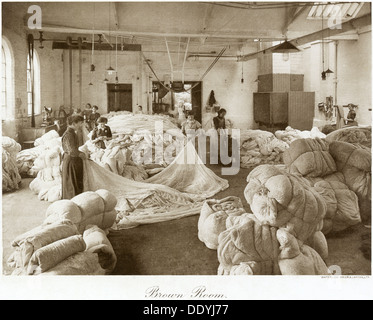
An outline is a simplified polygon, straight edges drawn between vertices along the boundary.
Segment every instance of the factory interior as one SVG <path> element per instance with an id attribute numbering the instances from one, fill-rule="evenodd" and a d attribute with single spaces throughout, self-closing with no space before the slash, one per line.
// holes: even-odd
<path id="1" fill-rule="evenodd" d="M 2 276 L 56 276 L 61 275 L 118 276 L 215 276 L 220 278 L 239 276 L 371 276 L 371 173 L 372 67 L 371 2 L 197 2 L 193 1 L 167 2 L 55 2 L 2 2 L 1 114 L 2 120 Z"/>

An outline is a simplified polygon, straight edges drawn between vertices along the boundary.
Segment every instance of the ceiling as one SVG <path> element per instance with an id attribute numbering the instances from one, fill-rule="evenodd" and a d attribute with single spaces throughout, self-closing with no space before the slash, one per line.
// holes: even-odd
<path id="1" fill-rule="evenodd" d="M 40 6 L 42 10 L 42 23 L 45 39 L 64 40 L 68 36 L 75 38 L 79 36 L 91 39 L 92 33 L 103 34 L 111 43 L 120 42 L 141 44 L 144 52 L 163 52 L 178 53 L 188 51 L 188 53 L 206 53 L 219 52 L 225 47 L 229 47 L 225 54 L 235 54 L 246 47 L 256 47 L 258 39 L 262 42 L 271 42 L 276 40 L 293 39 L 321 30 L 322 24 L 320 19 L 307 19 L 314 2 L 176 2 L 48 2 L 32 3 Z M 25 23 L 30 15 L 27 10 L 31 3 L 3 3 L 3 11 L 8 8 L 20 15 Z M 368 1 L 362 5 L 356 17 L 362 16 L 371 12 L 371 5 Z"/>

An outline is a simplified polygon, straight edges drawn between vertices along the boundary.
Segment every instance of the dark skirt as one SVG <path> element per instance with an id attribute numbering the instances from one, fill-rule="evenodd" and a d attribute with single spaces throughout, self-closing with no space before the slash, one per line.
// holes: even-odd
<path id="1" fill-rule="evenodd" d="M 65 154 L 63 158 L 62 171 L 62 199 L 70 199 L 79 194 L 83 192 L 83 160 L 79 157 L 72 157 L 69 155 Z"/>

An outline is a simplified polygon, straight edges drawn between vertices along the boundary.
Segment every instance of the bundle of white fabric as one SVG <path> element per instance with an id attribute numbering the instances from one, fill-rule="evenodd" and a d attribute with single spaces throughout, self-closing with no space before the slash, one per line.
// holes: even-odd
<path id="1" fill-rule="evenodd" d="M 34 143 L 35 147 L 33 148 L 23 150 L 17 154 L 17 166 L 19 170 L 20 174 L 36 177 L 38 172 L 46 167 L 46 163 L 45 160 L 47 155 L 46 154 L 48 151 L 57 149 L 57 147 L 62 147 L 62 143 L 61 138 L 58 133 L 54 129 L 45 134 L 41 138 L 36 139 Z"/>
<path id="2" fill-rule="evenodd" d="M 61 199 L 61 187 L 62 181 L 61 170 L 62 158 L 61 160 L 62 148 L 59 146 L 55 146 L 54 148 L 46 149 L 42 154 L 44 157 L 44 167 L 38 172 L 37 176 L 30 184 L 30 189 L 36 194 L 38 194 L 38 199 L 53 202 Z"/>
<path id="3" fill-rule="evenodd" d="M 130 157 L 132 152 L 130 147 L 126 144 L 122 144 L 119 139 L 115 139 L 109 143 L 106 149 L 102 149 L 95 146 L 91 141 L 87 141 L 83 146 L 79 148 L 82 152 L 86 153 L 89 158 L 101 166 L 117 174 L 132 180 L 139 181 L 143 181 L 148 178 L 148 174 L 143 167 L 135 165 L 132 161 Z"/>
<path id="4" fill-rule="evenodd" d="M 276 138 L 285 142 L 289 145 L 294 141 L 300 139 L 305 139 L 309 138 L 311 139 L 322 138 L 320 139 L 326 138 L 326 135 L 321 132 L 317 127 L 313 127 L 310 132 L 307 130 L 301 131 L 288 126 L 283 130 L 279 130 L 275 132 L 275 134 Z"/>
<path id="5" fill-rule="evenodd" d="M 14 139 L 4 136 L 2 138 L 2 188 L 3 192 L 17 190 L 21 181 L 21 176 L 20 176 L 18 168 L 16 164 L 16 159 L 17 155 L 21 149 L 21 146 Z"/>
<path id="6" fill-rule="evenodd" d="M 107 229 L 113 225 L 116 215 L 114 208 L 116 204 L 116 198 L 106 190 L 99 190 L 95 192 L 88 192 L 69 200 L 57 201 L 48 208 L 46 213 L 47 217 L 42 225 L 16 238 L 12 244 L 15 250 L 8 261 L 9 266 L 16 268 L 12 275 L 74 275 L 83 274 L 88 275 L 109 273 L 114 270 L 117 259 L 113 249 L 103 229 Z"/>
<path id="7" fill-rule="evenodd" d="M 246 168 L 250 168 L 262 164 L 279 164 L 283 163 L 282 156 L 283 152 L 288 148 L 288 144 L 284 142 L 279 140 L 271 133 L 266 131 L 256 130 L 241 130 L 241 167 Z"/>
<path id="8" fill-rule="evenodd" d="M 75 224 L 79 232 L 83 232 L 87 225 L 95 225 L 102 229 L 107 229 L 114 225 L 117 213 L 115 210 L 117 200 L 113 194 L 108 191 L 103 189 L 100 189 L 95 192 L 89 191 L 76 196 L 70 200 L 60 200 L 55 202 L 49 206 L 46 212 L 46 219 L 43 223 L 48 224 L 63 220 L 70 220 Z"/>
<path id="9" fill-rule="evenodd" d="M 328 274 L 328 268 L 323 260 L 327 257 L 327 243 L 321 231 L 327 207 L 322 197 L 306 183 L 302 183 L 301 179 L 273 166 L 264 165 L 256 168 L 248 175 L 248 184 L 245 190 L 245 196 L 253 212 L 253 215 L 244 215 L 227 219 L 227 230 L 220 234 L 219 238 L 218 257 L 220 263 L 219 274 L 267 275 L 271 274 L 294 275 L 317 275 Z"/>
<path id="10" fill-rule="evenodd" d="M 76 228 L 69 220 L 65 220 L 36 228 L 23 235 L 20 236 L 12 243 L 16 250 L 8 261 L 8 264 L 15 269 L 11 275 L 102 275 L 107 274 L 113 271 L 116 265 L 117 259 L 113 249 L 104 231 L 96 226 L 88 226 L 82 235 L 78 233 Z"/>
<path id="11" fill-rule="evenodd" d="M 148 115 L 142 114 L 138 115 L 128 114 L 120 114 L 118 115 L 110 116 L 108 120 L 108 126 L 110 127 L 113 134 L 132 134 L 137 131 L 146 130 L 152 133 L 156 133 L 157 125 L 162 123 L 164 132 L 173 131 L 177 131 L 182 132 L 178 128 L 176 123 L 174 119 L 167 116 L 161 115 Z"/>
<path id="12" fill-rule="evenodd" d="M 300 139 L 292 143 L 289 148 L 284 154 L 284 161 L 288 171 L 292 173 L 299 174 L 306 180 L 304 183 L 309 184 L 323 197 L 327 205 L 327 213 L 324 220 L 324 226 L 323 231 L 325 234 L 331 231 L 341 231 L 353 225 L 358 224 L 361 220 L 358 203 L 358 194 L 344 174 L 343 168 L 337 165 L 338 159 L 343 160 L 351 159 L 351 163 L 355 165 L 358 163 L 364 164 L 366 170 L 370 170 L 370 154 L 363 149 L 354 156 L 350 158 L 350 153 L 358 148 L 345 142 L 333 142 L 329 145 L 325 139 Z M 364 178 L 367 175 L 357 169 L 351 175 L 355 180 L 359 172 Z M 369 180 L 363 185 L 367 186 L 371 185 Z"/>
<path id="13" fill-rule="evenodd" d="M 206 200 L 202 207 L 200 216 L 198 224 L 198 236 L 200 241 L 205 243 L 205 244 L 209 249 L 216 250 L 218 246 L 218 238 L 221 232 L 226 231 L 226 221 L 228 217 L 233 216 L 239 216 L 245 213 L 242 203 L 240 198 L 231 196 L 220 200 L 210 199 L 212 200 Z"/>
<path id="14" fill-rule="evenodd" d="M 102 149 L 95 146 L 91 141 L 87 141 L 84 146 L 80 147 L 80 151 L 85 152 L 87 156 L 101 166 L 109 170 L 126 178 L 137 181 L 145 181 L 149 176 L 159 172 L 170 164 L 176 155 L 176 151 L 182 149 L 185 141 L 176 139 L 178 138 L 169 134 L 162 135 L 158 134 L 152 134 L 151 137 L 138 135 L 125 134 L 121 134 L 106 144 L 106 149 Z M 142 159 L 146 150 L 151 149 L 151 155 L 152 159 L 156 159 L 156 150 L 157 146 L 162 146 L 164 150 L 172 150 L 172 154 L 168 155 L 162 152 L 162 158 L 156 160 L 160 162 L 155 171 L 153 167 L 149 169 Z"/>
<path id="15" fill-rule="evenodd" d="M 372 144 L 371 140 L 372 130 L 371 126 L 367 127 L 358 127 L 355 126 L 351 127 L 342 128 L 332 132 L 327 135 L 326 140 L 330 143 L 334 141 L 347 142 L 353 144 L 358 144 L 366 147 L 371 148 Z"/>

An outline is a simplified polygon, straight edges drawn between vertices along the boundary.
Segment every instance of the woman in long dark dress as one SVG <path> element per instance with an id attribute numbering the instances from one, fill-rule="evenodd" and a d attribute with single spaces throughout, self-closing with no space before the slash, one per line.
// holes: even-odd
<path id="1" fill-rule="evenodd" d="M 81 129 L 84 124 L 84 118 L 79 115 L 73 115 L 68 120 L 68 127 L 62 137 L 62 146 L 64 153 L 62 167 L 62 199 L 70 199 L 83 192 L 83 159 L 86 159 L 86 155 L 78 150 L 79 144 L 78 136 L 76 132 Z"/>
<path id="2" fill-rule="evenodd" d="M 218 115 L 215 117 L 213 119 L 214 126 L 217 131 L 220 132 L 220 129 L 226 129 L 225 117 L 227 112 L 225 109 L 221 109 L 218 111 Z"/>
<path id="3" fill-rule="evenodd" d="M 217 116 L 213 118 L 214 127 L 217 132 L 218 136 L 215 147 L 218 151 L 218 161 L 220 165 L 222 163 L 221 154 L 221 135 L 223 135 L 226 130 L 226 122 L 225 117 L 227 113 L 228 112 L 224 109 L 220 109 Z M 231 135 L 228 134 L 228 141 L 227 139 L 228 145 L 224 144 L 224 148 L 228 148 L 228 154 L 227 152 L 228 157 L 232 157 L 232 139 Z M 226 164 L 227 166 L 227 163 L 223 163 Z"/>

